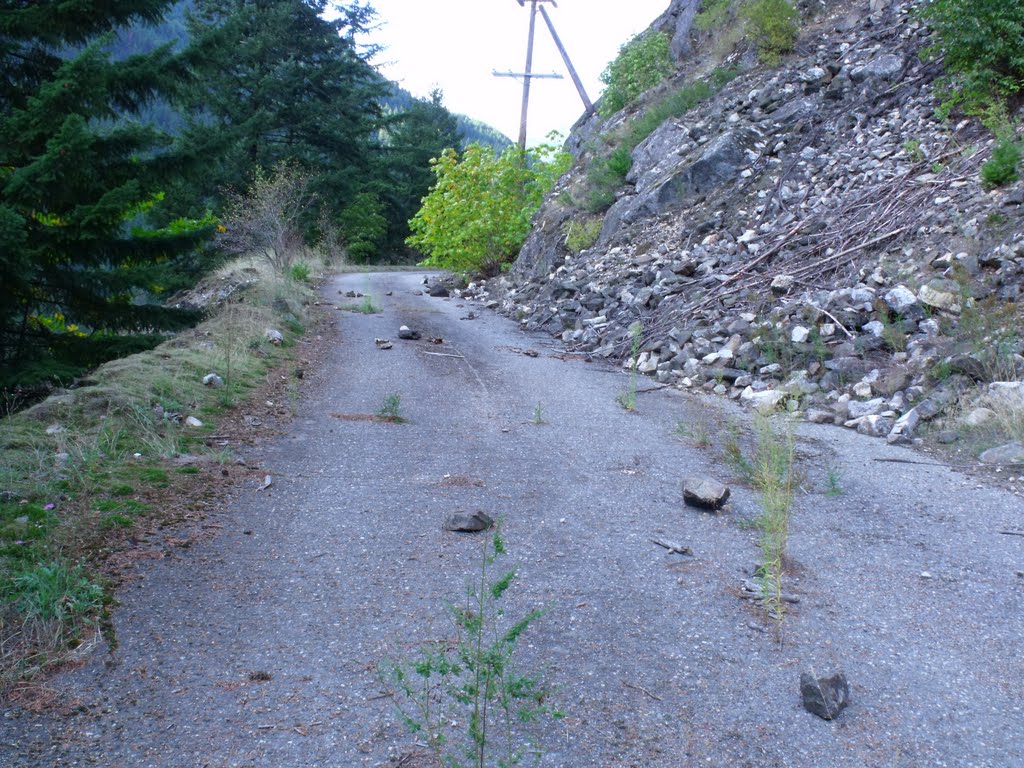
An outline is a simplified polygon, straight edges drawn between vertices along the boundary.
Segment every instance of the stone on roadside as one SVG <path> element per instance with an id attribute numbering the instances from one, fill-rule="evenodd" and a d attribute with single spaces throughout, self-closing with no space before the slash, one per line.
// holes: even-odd
<path id="1" fill-rule="evenodd" d="M 825 720 L 834 720 L 848 706 L 850 699 L 849 683 L 844 673 L 840 671 L 830 677 L 816 678 L 811 672 L 802 672 L 800 678 L 800 689 L 804 708 L 809 712 Z"/>
<path id="2" fill-rule="evenodd" d="M 411 329 L 407 326 L 403 325 L 399 327 L 398 336 L 399 338 L 405 340 L 416 340 L 420 338 L 420 332 Z"/>
<path id="3" fill-rule="evenodd" d="M 494 522 L 492 518 L 482 511 L 469 512 L 461 511 L 457 511 L 450 514 L 446 517 L 442 527 L 445 531 L 460 532 L 478 532 L 486 530 L 492 526 Z"/>
<path id="4" fill-rule="evenodd" d="M 888 416 L 878 415 L 868 415 L 861 418 L 857 427 L 857 433 L 875 437 L 887 437 L 891 432 L 894 426 L 894 419 Z"/>
<path id="5" fill-rule="evenodd" d="M 716 510 L 722 507 L 730 496 L 730 489 L 723 484 L 713 479 L 704 477 L 691 477 L 684 480 L 682 489 L 684 503 L 705 509 Z"/>
<path id="6" fill-rule="evenodd" d="M 963 419 L 963 423 L 970 427 L 979 427 L 991 421 L 996 417 L 996 413 L 991 409 L 983 407 L 979 407 L 971 410 Z"/>
<path id="7" fill-rule="evenodd" d="M 979 459 L 982 463 L 989 464 L 1024 464 L 1024 444 L 1014 441 L 988 450 L 980 455 Z"/>
<path id="8" fill-rule="evenodd" d="M 225 383 L 222 377 L 215 373 L 212 372 L 203 377 L 202 382 L 205 386 L 217 389 L 224 387 Z"/>
<path id="9" fill-rule="evenodd" d="M 446 298 L 450 296 L 449 290 L 443 285 L 439 283 L 436 283 L 430 287 L 428 293 L 430 297 L 441 297 Z"/>
<path id="10" fill-rule="evenodd" d="M 767 415 L 774 411 L 778 406 L 786 397 L 786 393 L 779 390 L 766 390 L 759 392 L 754 391 L 752 387 L 748 387 L 740 394 L 740 403 L 746 406 L 752 408 L 763 415 Z"/>
<path id="11" fill-rule="evenodd" d="M 185 425 L 189 427 L 195 428 L 199 428 L 204 426 L 203 422 L 197 418 L 193 416 L 188 416 L 185 420 Z"/>
<path id="12" fill-rule="evenodd" d="M 281 346 L 284 340 L 284 337 L 282 333 L 275 329 L 269 328 L 265 330 L 265 338 L 275 346 Z"/>
<path id="13" fill-rule="evenodd" d="M 888 444 L 894 444 L 909 443 L 921 420 L 921 416 L 918 408 L 912 408 L 897 419 L 894 424 L 887 437 Z"/>
<path id="14" fill-rule="evenodd" d="M 832 411 L 815 408 L 808 408 L 804 415 L 805 420 L 811 423 L 818 424 L 832 424 L 835 420 L 835 415 Z"/>
<path id="15" fill-rule="evenodd" d="M 378 349 L 384 350 L 391 349 L 393 346 L 392 342 L 388 339 L 380 338 L 375 338 L 375 344 Z"/>
<path id="16" fill-rule="evenodd" d="M 885 401 L 881 398 L 876 398 L 868 401 L 864 401 L 850 400 L 848 406 L 850 419 L 858 419 L 866 416 L 880 414 L 885 408 Z"/>

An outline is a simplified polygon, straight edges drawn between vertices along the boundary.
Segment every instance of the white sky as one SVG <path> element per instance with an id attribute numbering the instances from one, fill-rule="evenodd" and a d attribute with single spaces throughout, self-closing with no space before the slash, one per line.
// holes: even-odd
<path id="1" fill-rule="evenodd" d="M 522 7 L 514 0 L 369 0 L 377 12 L 378 27 L 367 40 L 385 47 L 375 60 L 382 74 L 421 98 L 438 86 L 444 91 L 446 107 L 489 124 L 515 141 L 519 133 L 522 87 L 519 79 L 493 77 L 492 70 L 522 72 L 525 66 L 529 3 Z M 601 91 L 599 75 L 631 36 L 643 30 L 669 6 L 671 0 L 558 0 L 557 6 L 545 2 L 546 9 L 593 102 Z M 585 110 L 542 18 L 538 12 L 533 65 L 534 73 L 559 72 L 563 80 L 534 79 L 531 84 L 528 143 L 540 143 L 551 129 L 566 132 Z"/>

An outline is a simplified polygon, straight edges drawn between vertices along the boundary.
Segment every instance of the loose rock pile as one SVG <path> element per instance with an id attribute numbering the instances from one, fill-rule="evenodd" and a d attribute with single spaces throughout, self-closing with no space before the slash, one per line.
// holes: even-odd
<path id="1" fill-rule="evenodd" d="M 749 69 L 703 106 L 681 118 L 666 121 L 635 149 L 628 185 L 605 216 L 599 244 L 576 255 L 566 250 L 560 223 L 579 215 L 563 202 L 584 177 L 586 159 L 558 185 L 510 275 L 472 284 L 462 292 L 597 357 L 616 359 L 664 383 L 726 395 L 760 411 L 797 410 L 814 422 L 833 422 L 897 442 L 911 442 L 919 425 L 940 413 L 972 382 L 1019 378 L 1023 363 L 1017 303 L 1024 283 L 1024 184 L 989 192 L 980 186 L 977 169 L 990 152 L 991 137 L 970 120 L 949 125 L 936 119 L 932 84 L 940 69 L 921 60 L 929 35 L 912 12 L 914 3 L 876 0 L 826 19 L 782 70 Z M 642 326 L 641 353 L 632 358 L 630 327 Z"/>

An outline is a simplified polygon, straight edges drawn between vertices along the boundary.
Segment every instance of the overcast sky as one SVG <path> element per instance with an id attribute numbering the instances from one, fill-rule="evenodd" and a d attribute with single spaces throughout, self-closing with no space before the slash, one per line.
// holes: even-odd
<path id="1" fill-rule="evenodd" d="M 516 0 L 369 0 L 377 12 L 379 28 L 368 39 L 385 48 L 375 60 L 381 72 L 417 96 L 425 96 L 436 86 L 444 91 L 446 107 L 492 125 L 514 141 L 518 138 L 522 88 L 521 80 L 493 77 L 492 70 L 522 72 L 525 65 L 530 3 L 522 8 Z M 669 6 L 669 0 L 558 0 L 557 6 L 544 4 L 592 100 L 597 100 L 601 86 L 598 77 L 626 40 L 643 30 Z M 584 109 L 541 16 L 538 12 L 533 71 L 538 74 L 556 72 L 566 76 L 562 80 L 534 79 L 531 86 L 529 122 L 529 143 L 538 143 L 553 129 L 565 134 Z"/>

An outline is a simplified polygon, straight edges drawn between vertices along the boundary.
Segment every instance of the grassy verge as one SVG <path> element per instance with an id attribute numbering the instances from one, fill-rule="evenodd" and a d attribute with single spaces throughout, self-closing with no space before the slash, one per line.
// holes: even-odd
<path id="1" fill-rule="evenodd" d="M 270 371 L 292 360 L 294 339 L 303 332 L 314 293 L 304 281 L 276 276 L 256 262 L 232 264 L 206 282 L 213 294 L 230 294 L 200 325 L 169 340 L 153 350 L 111 362 L 97 369 L 78 387 L 0 421 L 0 690 L 50 667 L 95 630 L 112 598 L 103 565 L 114 550 L 147 520 L 167 515 L 162 507 L 172 485 L 187 482 L 194 468 L 172 466 L 169 460 L 184 454 L 211 453 L 218 427 Z M 214 372 L 222 386 L 204 386 L 203 378 Z"/>

